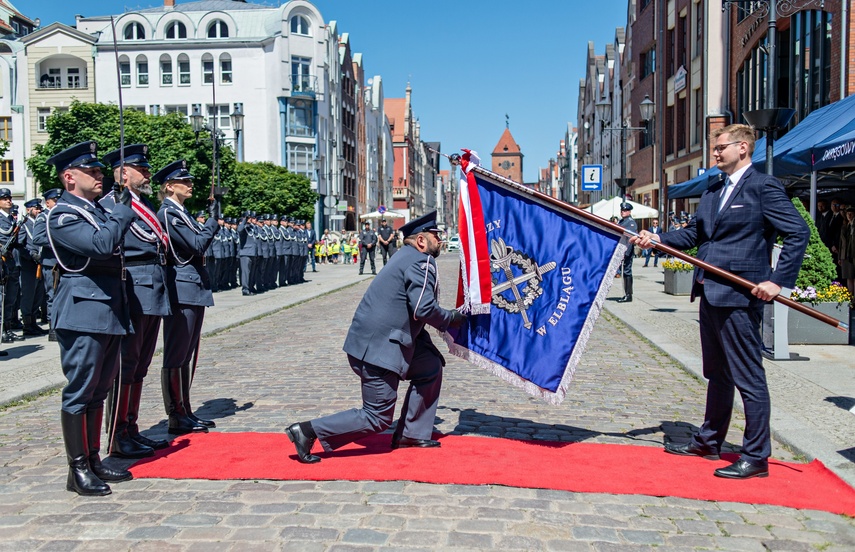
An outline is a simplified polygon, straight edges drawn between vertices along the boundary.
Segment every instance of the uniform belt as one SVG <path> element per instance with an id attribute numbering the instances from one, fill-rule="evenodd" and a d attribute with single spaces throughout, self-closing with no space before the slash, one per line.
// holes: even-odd
<path id="1" fill-rule="evenodd" d="M 81 271 L 70 272 L 63 269 L 60 265 L 57 265 L 52 269 L 61 275 L 70 274 L 88 276 L 107 276 L 120 278 L 124 280 L 125 276 L 125 270 L 121 267 L 88 267 Z"/>
<path id="2" fill-rule="evenodd" d="M 166 258 L 162 255 L 155 255 L 157 256 L 136 258 L 130 259 L 126 259 L 124 265 L 127 267 L 149 265 L 166 265 Z"/>

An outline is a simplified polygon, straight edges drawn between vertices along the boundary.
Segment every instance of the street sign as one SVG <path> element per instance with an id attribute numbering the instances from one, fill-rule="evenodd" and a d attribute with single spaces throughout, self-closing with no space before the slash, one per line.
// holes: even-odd
<path id="1" fill-rule="evenodd" d="M 378 211 L 380 214 L 384 214 L 386 212 L 386 208 L 384 205 L 380 205 L 382 206 L 379 206 Z"/>
<path id="2" fill-rule="evenodd" d="M 582 191 L 602 191 L 602 182 L 603 166 L 598 164 L 599 165 L 584 165 L 581 167 L 582 173 Z"/>
<path id="3" fill-rule="evenodd" d="M 332 220 L 344 220 L 346 217 L 343 215 L 333 215 L 329 217 Z"/>
<path id="4" fill-rule="evenodd" d="M 337 205 L 337 210 L 341 212 L 342 211 L 347 211 L 348 209 L 348 205 L 347 201 L 340 201 Z"/>
<path id="5" fill-rule="evenodd" d="M 324 214 L 327 215 L 332 215 L 336 212 L 335 209 L 327 207 L 325 207 L 324 210 Z"/>
<path id="6" fill-rule="evenodd" d="M 335 207 L 337 200 L 334 196 L 326 196 L 324 199 L 324 205 L 327 207 L 331 208 Z"/>

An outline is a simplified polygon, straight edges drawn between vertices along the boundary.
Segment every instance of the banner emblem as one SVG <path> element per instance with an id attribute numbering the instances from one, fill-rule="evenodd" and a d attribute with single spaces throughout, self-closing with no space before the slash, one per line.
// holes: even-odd
<path id="1" fill-rule="evenodd" d="M 540 266 L 526 254 L 506 245 L 503 239 L 491 240 L 491 273 L 505 276 L 505 282 L 498 283 L 498 278 L 493 278 L 492 297 L 492 304 L 511 314 L 521 313 L 523 320 L 523 324 L 526 329 L 531 329 L 532 323 L 529 319 L 527 309 L 544 293 L 541 285 L 542 275 L 556 267 L 556 262 L 549 262 Z M 519 276 L 515 276 L 511 266 L 516 266 L 523 273 Z M 502 294 L 510 289 L 514 300 L 510 300 Z M 525 283 L 521 290 L 517 287 Z"/>

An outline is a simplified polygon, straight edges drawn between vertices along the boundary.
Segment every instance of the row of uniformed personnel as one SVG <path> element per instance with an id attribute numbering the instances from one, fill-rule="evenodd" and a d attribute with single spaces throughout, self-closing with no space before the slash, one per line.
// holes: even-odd
<path id="1" fill-rule="evenodd" d="M 130 472 L 103 464 L 100 459 L 100 438 L 105 398 L 112 395 L 108 417 L 111 456 L 136 458 L 153 455 L 153 449 L 165 448 L 169 443 L 149 439 L 139 433 L 138 420 L 141 391 L 156 345 L 156 337 L 163 319 L 164 353 L 161 382 L 170 435 L 205 431 L 215 423 L 194 416 L 188 394 L 195 370 L 204 309 L 214 303 L 205 262 L 205 252 L 219 231 L 219 203 L 214 199 L 209 206 L 210 220 L 200 225 L 183 205 L 192 196 L 193 179 L 184 160 L 175 161 L 151 176 L 145 144 L 128 146 L 105 156 L 121 189 L 102 196 L 103 176 L 95 142 L 83 142 L 54 155 L 48 162 L 55 166 L 64 189 L 55 206 L 36 221 L 35 237 L 54 254 L 52 322 L 60 349 L 61 364 L 68 383 L 62 391 L 62 428 L 69 466 L 67 489 L 82 495 L 103 495 L 111 493 L 108 483 L 132 479 Z M 152 177 L 161 187 L 163 202 L 156 214 L 149 198 Z"/>

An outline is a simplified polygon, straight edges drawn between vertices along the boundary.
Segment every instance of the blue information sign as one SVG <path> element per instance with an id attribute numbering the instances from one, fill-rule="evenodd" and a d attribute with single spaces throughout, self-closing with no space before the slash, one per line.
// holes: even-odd
<path id="1" fill-rule="evenodd" d="M 602 191 L 602 184 L 603 166 L 598 164 L 599 165 L 583 165 L 581 169 L 582 171 L 582 191 Z"/>

